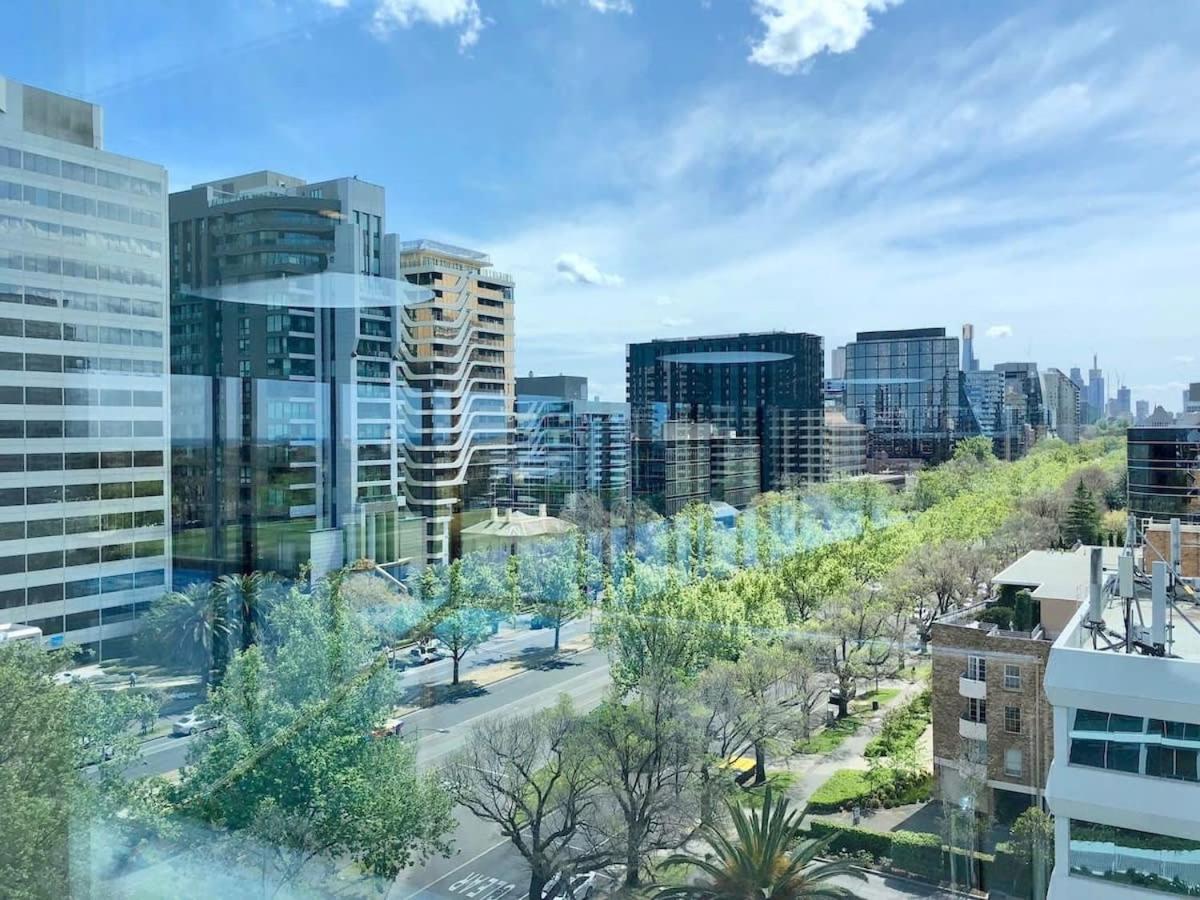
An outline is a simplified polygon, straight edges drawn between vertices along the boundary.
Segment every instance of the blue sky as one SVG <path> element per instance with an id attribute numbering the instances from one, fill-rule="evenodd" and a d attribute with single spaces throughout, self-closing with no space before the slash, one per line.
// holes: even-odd
<path id="1" fill-rule="evenodd" d="M 608 400 L 622 397 L 624 343 L 654 337 L 771 329 L 816 331 L 831 348 L 863 329 L 975 323 L 983 363 L 1033 358 L 1044 367 L 1088 366 L 1092 353 L 1139 396 L 1177 409 L 1183 383 L 1200 379 L 1200 209 L 1200 5 L 1190 1 L 990 3 L 902 0 L 331 0 L 89 4 L 51 1 L 26 7 L 24 26 L 0 34 L 0 68 L 12 77 L 103 103 L 108 149 L 164 163 L 175 188 L 265 166 L 314 180 L 352 173 L 388 187 L 390 230 L 479 246 L 518 278 L 518 369 L 585 374 Z"/>

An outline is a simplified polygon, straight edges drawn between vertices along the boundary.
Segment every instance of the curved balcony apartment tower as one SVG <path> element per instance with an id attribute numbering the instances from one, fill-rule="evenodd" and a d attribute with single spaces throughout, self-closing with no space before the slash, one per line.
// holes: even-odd
<path id="1" fill-rule="evenodd" d="M 514 406 L 513 279 L 490 268 L 490 260 L 484 253 L 427 240 L 400 242 L 389 234 L 384 240 L 384 275 L 395 264 L 397 277 L 433 292 L 430 299 L 409 304 L 401 312 L 397 363 L 402 382 L 403 438 L 400 442 L 403 493 L 406 506 L 424 520 L 426 562 L 445 562 L 457 554 L 458 531 L 495 504 L 493 468 L 504 463 L 511 448 Z"/>

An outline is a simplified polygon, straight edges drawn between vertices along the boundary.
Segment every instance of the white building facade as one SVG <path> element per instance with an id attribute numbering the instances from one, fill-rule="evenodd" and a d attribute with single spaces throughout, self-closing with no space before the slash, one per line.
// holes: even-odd
<path id="1" fill-rule="evenodd" d="M 25 623 L 40 628 L 50 645 L 79 644 L 99 658 L 126 654 L 137 618 L 169 583 L 168 410 L 166 171 L 160 166 L 104 151 L 100 107 L 0 78 L 0 624 Z"/>

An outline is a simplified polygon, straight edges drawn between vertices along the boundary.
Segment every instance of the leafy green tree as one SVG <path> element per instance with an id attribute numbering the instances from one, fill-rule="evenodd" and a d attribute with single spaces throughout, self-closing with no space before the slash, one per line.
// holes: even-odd
<path id="1" fill-rule="evenodd" d="M 208 584 L 196 583 L 181 591 L 167 593 L 153 604 L 143 623 L 137 638 L 138 653 L 145 658 L 199 673 L 203 682 L 213 679 L 220 680 L 229 656 L 229 644 L 233 628 L 226 605 Z"/>
<path id="2" fill-rule="evenodd" d="M 1093 493 L 1081 479 L 1077 484 L 1070 503 L 1066 510 L 1062 525 L 1064 541 L 1071 543 L 1095 544 L 1099 541 L 1100 514 Z"/>
<path id="3" fill-rule="evenodd" d="M 383 654 L 376 654 L 373 629 L 350 609 L 337 578 L 329 578 L 310 591 L 294 589 L 270 613 L 271 640 L 236 655 L 222 684 L 214 691 L 203 712 L 221 717 L 221 725 L 195 740 L 176 795 L 177 809 L 222 826 L 234 836 L 228 851 L 241 853 L 240 834 L 272 848 L 270 881 L 280 889 L 311 873 L 323 880 L 344 869 L 350 859 L 367 875 L 390 880 L 403 867 L 448 849 L 447 837 L 453 826 L 450 800 L 432 776 L 418 775 L 412 745 L 396 739 L 370 739 L 390 712 L 393 690 Z"/>
<path id="4" fill-rule="evenodd" d="M 992 439 L 984 436 L 974 436 L 960 441 L 954 446 L 953 459 L 958 461 L 965 460 L 976 463 L 991 463 L 996 461 Z"/>
<path id="5" fill-rule="evenodd" d="M 1028 895 L 1040 900 L 1046 896 L 1050 874 L 1054 863 L 1054 818 L 1038 806 L 1031 806 L 1018 816 L 1012 827 L 1012 845 L 1017 857 L 1026 865 L 1030 883 Z"/>
<path id="6" fill-rule="evenodd" d="M 240 649 L 244 651 L 258 641 L 272 593 L 271 579 L 259 571 L 246 574 L 229 574 L 220 577 L 213 587 L 216 602 L 224 607 L 228 618 L 230 631 L 238 633 Z"/>
<path id="7" fill-rule="evenodd" d="M 579 587 L 578 559 L 569 559 L 559 547 L 549 552 L 532 554 L 523 561 L 525 595 L 534 605 L 535 614 L 553 630 L 553 649 L 556 654 L 561 648 L 561 631 L 564 625 L 581 615 L 588 607 Z"/>
<path id="8" fill-rule="evenodd" d="M 681 853 L 668 857 L 663 865 L 683 867 L 699 873 L 701 879 L 686 884 L 660 887 L 655 893 L 656 900 L 744 900 L 766 898 L 773 900 L 829 900 L 859 897 L 850 889 L 830 883 L 832 879 L 850 877 L 866 881 L 866 876 L 846 860 L 822 862 L 821 857 L 827 854 L 833 836 L 822 840 L 805 840 L 802 828 L 803 814 L 792 810 L 787 796 L 776 796 L 768 787 L 760 809 L 748 811 L 744 806 L 730 801 L 728 808 L 735 836 L 728 836 L 711 822 L 701 826 L 701 837 L 709 851 L 695 854 Z"/>
<path id="9" fill-rule="evenodd" d="M 122 857 L 119 847 L 134 848 L 145 835 L 167 831 L 157 786 L 129 782 L 123 773 L 136 757 L 138 745 L 133 731 L 143 703 L 133 691 L 99 691 L 86 684 L 58 684 L 52 677 L 69 663 L 69 651 L 48 652 L 34 642 L 0 642 L 0 842 L 0 894 L 7 898 L 31 898 L 103 895 L 104 891 L 89 883 L 90 869 L 74 856 L 73 836 L 94 827 L 104 833 L 118 863 Z"/>

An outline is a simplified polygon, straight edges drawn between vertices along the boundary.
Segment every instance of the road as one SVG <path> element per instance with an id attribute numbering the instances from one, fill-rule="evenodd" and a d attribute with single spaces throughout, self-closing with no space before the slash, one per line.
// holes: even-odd
<path id="1" fill-rule="evenodd" d="M 509 841 L 496 837 L 490 844 L 470 855 L 464 852 L 434 869 L 429 866 L 404 874 L 396 880 L 387 900 L 457 900 L 464 897 L 473 900 L 525 900 L 528 894 L 528 867 Z M 888 878 L 870 873 L 865 883 L 853 878 L 837 879 L 835 883 L 852 889 L 861 900 L 905 900 L 909 898 L 949 898 L 961 896 L 943 891 L 935 887 L 896 878 Z"/>
<path id="2" fill-rule="evenodd" d="M 560 692 L 565 692 L 579 705 L 589 707 L 598 703 L 608 683 L 606 657 L 598 651 L 591 650 L 562 658 L 550 667 L 537 668 L 481 689 L 477 694 L 469 695 L 418 711 L 405 718 L 406 734 L 413 734 L 418 742 L 419 757 L 425 764 L 434 765 L 459 746 L 469 723 L 481 717 L 506 708 L 511 712 L 525 712 L 554 703 Z M 463 660 L 460 677 L 467 681 L 474 669 L 521 656 L 528 651 L 546 648 L 552 644 L 552 632 L 506 629 Z M 141 757 L 126 770 L 129 777 L 165 774 L 181 767 L 185 761 L 192 738 L 167 736 L 146 742 L 141 746 Z M 452 661 L 442 660 L 422 667 L 405 670 L 400 677 L 400 690 L 419 684 L 449 683 Z M 566 640 L 587 634 L 589 624 L 585 621 L 576 621 L 564 628 L 562 638 Z"/>

